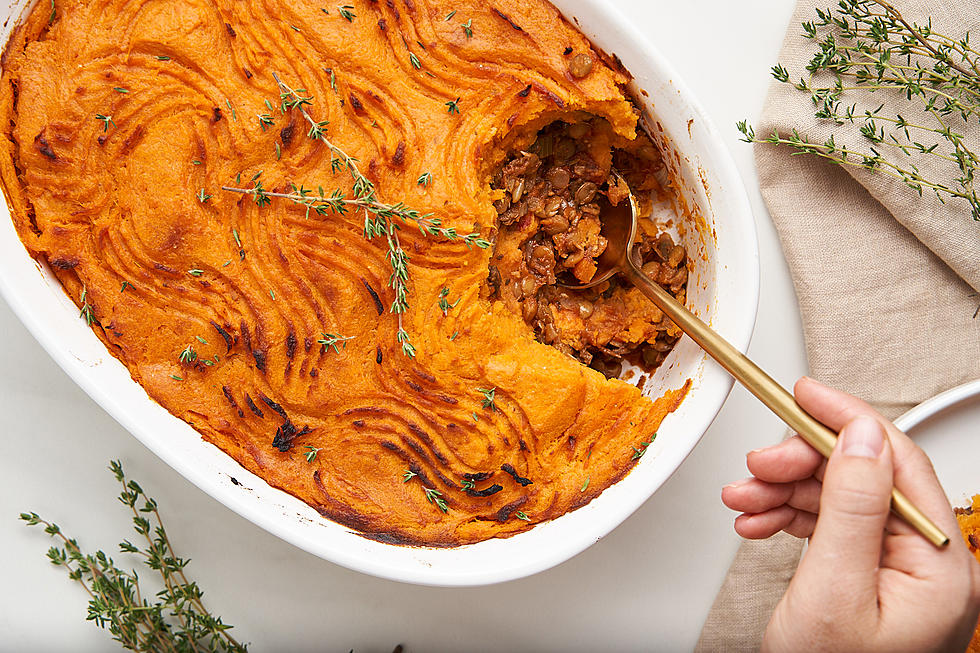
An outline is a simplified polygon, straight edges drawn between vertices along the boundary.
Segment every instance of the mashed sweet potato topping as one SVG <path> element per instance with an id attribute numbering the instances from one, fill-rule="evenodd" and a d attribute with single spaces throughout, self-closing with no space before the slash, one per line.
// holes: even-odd
<path id="1" fill-rule="evenodd" d="M 331 519 L 383 541 L 446 547 L 514 534 L 586 504 L 630 470 L 684 389 L 652 401 L 631 384 L 612 379 L 536 339 L 532 325 L 491 291 L 487 277 L 499 220 L 491 181 L 505 162 L 533 143 L 539 130 L 557 120 L 593 115 L 622 143 L 636 137 L 637 112 L 624 90 L 628 76 L 544 1 L 349 0 L 342 6 L 308 2 L 217 0 L 41 1 L 16 30 L 4 53 L 0 103 L 6 137 L 0 155 L 0 176 L 16 227 L 29 253 L 50 266 L 91 327 L 149 395 L 250 471 L 306 502 Z M 223 186 L 289 193 L 293 185 L 353 196 L 352 180 L 343 155 L 351 156 L 382 202 L 412 207 L 462 234 L 479 233 L 491 246 L 472 246 L 404 224 L 397 238 L 407 257 L 407 311 L 396 316 L 387 238 L 365 239 L 363 210 L 313 212 L 287 199 L 228 192 Z M 294 92 L 285 106 L 273 73 Z M 400 324 L 416 353 L 409 357 L 398 337 Z"/>
<path id="2" fill-rule="evenodd" d="M 959 526 L 968 547 L 980 562 L 980 495 L 976 495 L 969 506 L 955 509 Z M 980 653 L 980 622 L 971 641 L 966 653 Z"/>

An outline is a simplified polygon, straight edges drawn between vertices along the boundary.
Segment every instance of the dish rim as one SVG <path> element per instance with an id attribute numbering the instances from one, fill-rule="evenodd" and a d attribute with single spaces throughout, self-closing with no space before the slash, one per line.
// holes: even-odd
<path id="1" fill-rule="evenodd" d="M 147 448 L 201 490 L 255 524 L 291 544 L 331 562 L 364 573 L 401 582 L 439 586 L 474 586 L 502 582 L 528 576 L 560 564 L 592 545 L 624 521 L 662 486 L 693 450 L 722 407 L 733 385 L 732 379 L 712 361 L 705 359 L 700 384 L 704 403 L 712 407 L 699 414 L 690 443 L 660 453 L 665 470 L 644 479 L 643 492 L 617 497 L 614 510 L 588 510 L 592 504 L 614 502 L 608 498 L 626 479 L 608 488 L 589 505 L 510 538 L 449 549 L 420 549 L 428 552 L 453 551 L 495 543 L 527 540 L 561 519 L 582 521 L 586 512 L 593 516 L 588 536 L 553 540 L 550 550 L 502 567 L 479 569 L 475 566 L 468 572 L 437 569 L 435 564 L 411 565 L 369 559 L 373 545 L 412 550 L 374 542 L 354 550 L 333 548 L 311 540 L 306 530 L 301 530 L 281 512 L 260 506 L 262 500 L 233 488 L 204 463 L 179 457 L 178 447 L 153 434 L 153 425 L 140 421 L 140 414 L 100 385 L 90 366 L 61 341 L 59 325 L 43 321 L 42 312 L 31 306 L 31 294 L 10 280 L 6 262 L 0 262 L 0 294 L 42 347 L 81 389 Z M 644 55 L 643 67 L 668 81 L 705 134 L 705 151 L 711 152 L 711 174 L 722 182 L 730 215 L 724 218 L 740 228 L 721 246 L 740 250 L 740 301 L 746 310 L 733 315 L 726 337 L 742 352 L 748 348 L 758 309 L 760 276 L 757 232 L 747 191 L 724 140 L 704 110 L 666 58 L 617 7 L 610 11 L 601 0 L 552 0 L 554 4 L 570 22 L 595 43 L 598 34 L 590 28 L 599 25 L 607 41 L 616 38 Z M 161 412 L 193 432 L 199 441 L 232 464 L 238 477 L 266 484 L 217 448 L 205 442 L 196 431 L 150 400 Z M 591 9 L 595 13 L 586 28 L 574 16 Z M 18 238 L 16 244 L 31 265 L 37 266 Z M 106 359 L 121 366 L 96 339 Z M 130 378 L 128 383 L 144 394 L 143 388 Z M 634 74 L 641 66 L 625 65 Z M 332 525 L 364 538 L 331 521 Z M 639 466 L 627 478 L 640 473 Z M 8 213 L 5 201 L 1 213 Z"/>

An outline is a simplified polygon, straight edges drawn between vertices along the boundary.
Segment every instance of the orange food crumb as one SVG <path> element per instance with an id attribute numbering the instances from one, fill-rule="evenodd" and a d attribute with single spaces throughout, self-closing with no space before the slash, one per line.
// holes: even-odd
<path id="1" fill-rule="evenodd" d="M 980 494 L 973 497 L 971 507 L 956 509 L 957 519 L 964 538 L 971 552 L 980 560 Z M 967 653 L 980 653 L 980 622 L 968 648 Z"/>

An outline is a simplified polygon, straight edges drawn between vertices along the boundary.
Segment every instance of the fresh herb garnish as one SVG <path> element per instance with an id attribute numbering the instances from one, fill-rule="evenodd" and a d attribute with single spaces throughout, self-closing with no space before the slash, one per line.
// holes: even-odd
<path id="1" fill-rule="evenodd" d="M 590 482 L 590 477 L 587 477 L 585 481 L 581 487 L 580 492 L 584 492 L 588 487 Z"/>
<path id="2" fill-rule="evenodd" d="M 453 114 L 453 113 L 458 114 L 460 113 L 459 107 L 458 105 L 461 99 L 459 96 L 455 100 L 449 101 L 445 103 L 448 113 Z"/>
<path id="3" fill-rule="evenodd" d="M 322 333 L 322 337 L 316 341 L 319 344 L 326 348 L 333 348 L 336 353 L 340 353 L 340 347 L 346 348 L 347 341 L 352 340 L 355 336 L 343 336 L 338 334 Z"/>
<path id="4" fill-rule="evenodd" d="M 183 377 L 177 375 L 171 374 L 170 377 L 171 378 L 174 380 L 178 381 L 182 381 L 184 380 Z"/>
<path id="5" fill-rule="evenodd" d="M 306 446 L 307 451 L 304 455 L 308 463 L 313 463 L 316 459 L 318 452 L 322 449 L 311 446 Z"/>
<path id="6" fill-rule="evenodd" d="M 188 274 L 195 277 L 199 277 L 203 275 L 204 271 L 200 269 L 195 268 L 193 269 L 188 270 Z"/>
<path id="7" fill-rule="evenodd" d="M 113 90 L 122 94 L 128 94 L 129 90 L 125 88 L 121 87 L 114 87 Z"/>
<path id="8" fill-rule="evenodd" d="M 516 511 L 515 516 L 519 519 L 525 521 L 530 521 L 530 518 L 522 511 Z"/>
<path id="9" fill-rule="evenodd" d="M 471 414 L 473 419 L 477 422 L 479 421 L 479 416 L 475 413 L 477 412 L 472 412 Z"/>
<path id="10" fill-rule="evenodd" d="M 492 411 L 496 411 L 495 398 L 496 387 L 487 389 L 481 388 L 477 388 L 477 392 L 483 395 L 482 405 L 484 408 L 488 408 Z"/>
<path id="11" fill-rule="evenodd" d="M 468 39 L 472 38 L 473 34 L 472 27 L 472 17 L 467 22 L 462 24 L 463 29 L 465 34 Z"/>
<path id="12" fill-rule="evenodd" d="M 412 66 L 416 69 L 421 69 L 421 65 L 420 61 L 417 56 L 413 53 L 409 51 L 409 56 Z"/>
<path id="13" fill-rule="evenodd" d="M 653 443 L 657 436 L 657 433 L 654 433 L 651 437 L 649 441 L 640 443 L 639 448 L 634 446 L 632 447 L 633 453 L 631 460 L 636 460 L 642 457 L 646 452 L 648 447 Z"/>
<path id="14" fill-rule="evenodd" d="M 442 227 L 439 219 L 410 208 L 401 203 L 387 204 L 378 201 L 374 184 L 361 173 L 355 159 L 331 142 L 326 136 L 325 127 L 328 121 L 318 122 L 310 114 L 306 107 L 312 106 L 312 97 L 305 95 L 305 89 L 293 89 L 281 81 L 276 73 L 272 73 L 281 90 L 281 112 L 297 108 L 311 126 L 308 136 L 325 144 L 330 151 L 332 172 L 347 171 L 354 181 L 351 198 L 338 188 L 328 195 L 320 186 L 316 192 L 292 183 L 292 193 L 267 192 L 259 178 L 261 171 L 252 176 L 252 186 L 248 188 L 222 186 L 223 190 L 252 196 L 259 207 L 270 204 L 272 198 L 283 198 L 305 207 L 307 219 L 312 211 L 319 215 L 334 214 L 342 215 L 352 208 L 364 213 L 364 237 L 369 240 L 379 237 L 385 238 L 388 249 L 386 257 L 391 268 L 389 283 L 395 295 L 389 311 L 398 318 L 397 340 L 404 355 L 414 358 L 416 350 L 403 323 L 403 315 L 408 309 L 408 256 L 399 242 L 400 223 L 414 222 L 423 234 L 443 237 L 449 240 L 461 240 L 466 246 L 489 247 L 490 243 L 477 232 L 461 235 L 453 228 Z M 239 174 L 235 183 L 241 183 Z"/>
<path id="15" fill-rule="evenodd" d="M 455 15 L 457 12 L 457 10 L 452 10 L 445 16 L 444 21 L 447 22 L 451 20 Z"/>
<path id="16" fill-rule="evenodd" d="M 94 314 L 94 310 L 87 300 L 87 290 L 83 285 L 83 289 L 80 298 L 82 304 L 79 316 L 85 320 L 87 327 L 97 322 Z"/>
<path id="17" fill-rule="evenodd" d="M 111 115 L 105 115 L 100 113 L 95 116 L 97 120 L 103 121 L 103 128 L 104 132 L 108 132 L 108 126 L 111 124 L 114 128 L 116 126 Z"/>
<path id="18" fill-rule="evenodd" d="M 196 196 L 200 203 L 205 203 L 212 198 L 212 195 L 206 193 L 204 188 L 201 188 Z"/>
<path id="19" fill-rule="evenodd" d="M 123 554 L 134 554 L 162 576 L 163 589 L 155 593 L 141 585 L 136 571 L 124 571 L 102 550 L 90 555 L 83 552 L 74 538 L 68 538 L 57 524 L 44 520 L 35 512 L 20 513 L 20 519 L 30 526 L 43 526 L 46 534 L 60 540 L 61 545 L 49 548 L 47 557 L 54 565 L 66 568 L 70 579 L 79 583 L 89 596 L 88 619 L 109 632 L 124 648 L 135 651 L 203 651 L 244 653 L 247 647 L 240 644 L 227 632 L 231 627 L 209 613 L 202 602 L 203 592 L 195 582 L 188 580 L 185 571 L 189 560 L 176 555 L 160 517 L 157 502 L 146 495 L 138 483 L 127 479 L 119 462 L 111 461 L 109 468 L 123 488 L 119 500 L 132 511 L 134 530 L 147 542 L 142 549 L 126 539 L 118 545 Z"/>
<path id="20" fill-rule="evenodd" d="M 434 503 L 443 513 L 448 513 L 448 506 L 445 500 L 441 497 L 442 493 L 438 490 L 431 488 L 424 488 L 426 498 L 430 503 Z"/>
<path id="21" fill-rule="evenodd" d="M 438 306 L 442 311 L 444 316 L 447 316 L 450 309 L 455 307 L 461 300 L 461 297 L 452 303 L 448 302 L 447 298 L 450 292 L 448 287 L 444 287 L 440 292 Z"/>
<path id="22" fill-rule="evenodd" d="M 426 172 L 418 177 L 417 181 L 417 185 L 424 186 L 428 186 L 431 182 L 432 178 L 432 174 L 430 172 Z"/>
<path id="23" fill-rule="evenodd" d="M 274 124 L 274 120 L 271 114 L 257 114 L 257 115 L 262 131 L 266 130 L 268 126 Z"/>
<path id="24" fill-rule="evenodd" d="M 198 353 L 194 350 L 192 345 L 188 345 L 185 349 L 181 351 L 178 357 L 179 362 L 183 363 L 187 363 L 196 361 L 198 357 Z"/>
<path id="25" fill-rule="evenodd" d="M 941 202 L 954 197 L 968 202 L 974 219 L 980 220 L 980 195 L 973 184 L 980 164 L 980 155 L 949 118 L 959 116 L 964 122 L 975 124 L 980 114 L 980 54 L 969 42 L 969 34 L 959 40 L 933 31 L 930 20 L 925 25 L 911 24 L 886 0 L 842 0 L 835 11 L 816 9 L 817 20 L 803 22 L 804 37 L 813 41 L 818 49 L 806 67 L 808 76 L 792 83 L 789 71 L 781 65 L 774 66 L 771 73 L 777 81 L 790 84 L 810 98 L 816 119 L 834 124 L 837 129 L 821 144 L 798 132 L 759 134 L 744 120 L 737 124 L 746 142 L 789 146 L 800 153 L 812 154 L 838 164 L 876 171 L 897 179 L 919 194 L 933 192 Z M 914 103 L 922 111 L 914 116 L 886 113 L 884 104 L 861 109 L 846 97 L 850 91 L 862 91 L 892 93 Z M 952 182 L 926 177 L 918 163 L 927 160 L 950 168 Z M 856 136 L 845 146 L 835 140 L 835 135 Z"/>
<path id="26" fill-rule="evenodd" d="M 406 483 L 412 479 L 413 478 L 417 476 L 418 475 L 414 472 L 410 470 L 405 470 L 403 476 L 403 482 Z"/>
<path id="27" fill-rule="evenodd" d="M 356 15 L 352 10 L 355 8 L 351 5 L 346 5 L 338 7 L 338 11 L 341 17 L 345 19 L 349 22 L 353 22 Z"/>
<path id="28" fill-rule="evenodd" d="M 124 292 L 125 291 L 127 287 L 134 287 L 127 281 L 123 281 L 120 288 L 120 293 Z"/>

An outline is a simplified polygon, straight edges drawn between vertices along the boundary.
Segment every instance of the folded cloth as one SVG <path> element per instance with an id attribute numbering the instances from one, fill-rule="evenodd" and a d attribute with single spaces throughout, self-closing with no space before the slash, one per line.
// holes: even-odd
<path id="1" fill-rule="evenodd" d="M 813 377 L 865 399 L 891 419 L 934 394 L 980 376 L 980 240 L 980 222 L 974 220 L 967 202 L 947 198 L 945 205 L 929 192 L 920 195 L 893 178 L 851 166 L 843 167 L 812 155 L 795 155 L 790 147 L 761 144 L 754 146 L 762 193 L 777 229 L 795 285 L 803 321 L 808 362 Z M 765 541 L 742 543 L 704 626 L 696 651 L 757 651 L 771 613 L 792 577 L 801 555 L 802 541 L 781 533 Z M 795 129 L 815 142 L 824 142 L 835 125 L 814 117 L 815 107 L 806 94 L 778 81 L 771 86 L 756 132 L 762 138 L 773 131 L 789 135 Z M 909 22 L 925 23 L 931 15 L 935 32 L 959 36 L 980 27 L 977 3 L 946 0 L 906 0 L 893 3 Z M 814 53 L 814 42 L 802 38 L 800 24 L 815 17 L 815 9 L 826 5 L 809 0 L 799 0 L 779 59 L 794 80 L 806 75 L 805 66 Z M 883 115 L 920 116 L 923 110 L 891 91 L 849 91 L 850 96 L 873 109 L 884 102 Z M 957 171 L 933 156 L 913 156 L 924 177 L 954 182 Z M 980 151 L 980 129 L 975 116 L 969 124 L 951 117 L 975 153 Z M 856 134 L 857 128 L 834 129 L 837 143 L 867 149 L 859 134 L 842 139 L 841 133 Z"/>

